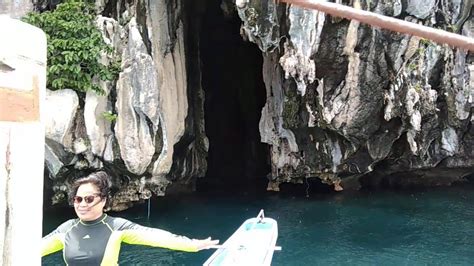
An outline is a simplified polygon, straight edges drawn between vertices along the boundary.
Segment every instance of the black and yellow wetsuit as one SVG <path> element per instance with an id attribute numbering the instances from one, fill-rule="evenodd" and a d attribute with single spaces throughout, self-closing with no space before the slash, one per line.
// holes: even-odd
<path id="1" fill-rule="evenodd" d="M 68 220 L 51 233 L 43 238 L 42 243 L 42 257 L 62 249 L 63 251 L 63 257 L 67 265 L 117 265 L 121 243 L 122 242 L 130 244 L 145 245 L 156 247 L 160 247 L 183 251 L 194 252 L 198 251 L 190 239 L 182 236 L 178 236 L 163 230 L 141 226 L 122 218 L 111 217 L 104 213 L 98 220 L 87 222 L 76 219 Z"/>

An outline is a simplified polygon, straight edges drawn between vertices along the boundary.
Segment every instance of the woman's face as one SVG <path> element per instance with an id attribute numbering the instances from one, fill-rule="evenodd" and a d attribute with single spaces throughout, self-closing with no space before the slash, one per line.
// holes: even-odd
<path id="1" fill-rule="evenodd" d="M 82 221 L 90 221 L 94 220 L 98 218 L 103 214 L 103 209 L 107 199 L 101 199 L 99 189 L 92 183 L 81 184 L 78 189 L 76 193 L 76 197 L 74 199 L 74 208 L 77 215 Z"/>

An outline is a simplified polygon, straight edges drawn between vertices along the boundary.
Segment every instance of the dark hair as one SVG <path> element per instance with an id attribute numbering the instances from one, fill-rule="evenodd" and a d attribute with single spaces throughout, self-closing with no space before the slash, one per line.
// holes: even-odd
<path id="1" fill-rule="evenodd" d="M 94 185 L 98 188 L 100 196 L 102 199 L 106 199 L 106 207 L 107 207 L 109 203 L 110 191 L 111 184 L 109 175 L 106 172 L 102 171 L 98 171 L 100 172 L 95 172 L 85 177 L 80 178 L 74 181 L 71 192 L 70 197 L 70 202 L 74 202 L 72 200 L 76 194 L 79 187 L 84 184 L 89 184 L 89 183 Z"/>

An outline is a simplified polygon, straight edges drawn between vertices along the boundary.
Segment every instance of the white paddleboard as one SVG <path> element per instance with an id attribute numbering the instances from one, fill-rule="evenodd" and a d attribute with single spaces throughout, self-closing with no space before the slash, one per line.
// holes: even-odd
<path id="1" fill-rule="evenodd" d="M 217 246 L 218 250 L 202 265 L 207 266 L 241 265 L 270 265 L 272 260 L 273 254 L 278 236 L 278 231 L 277 222 L 271 218 L 264 217 L 263 211 L 262 209 L 257 217 L 246 220 L 222 246 Z"/>

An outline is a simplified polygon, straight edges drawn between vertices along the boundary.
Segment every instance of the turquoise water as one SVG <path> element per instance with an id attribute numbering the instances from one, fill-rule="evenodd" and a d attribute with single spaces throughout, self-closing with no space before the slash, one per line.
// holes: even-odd
<path id="1" fill-rule="evenodd" d="M 147 205 L 142 205 L 123 213 L 111 215 L 121 216 L 144 225 L 157 227 L 177 233 L 196 238 L 204 238 L 210 236 L 224 241 L 238 228 L 245 219 L 255 216 L 260 209 L 265 209 L 266 216 L 274 218 L 278 221 L 279 231 L 278 245 L 282 246 L 282 251 L 275 251 L 272 265 L 474 265 L 474 186 L 461 187 L 436 189 L 432 190 L 403 192 L 386 191 L 369 193 L 365 192 L 338 194 L 312 195 L 308 197 L 301 195 L 294 196 L 281 194 L 250 195 L 242 192 L 230 194 L 199 194 L 178 198 L 160 198 L 151 203 L 151 217 L 147 219 Z M 138 246 L 123 245 L 120 260 L 120 265 L 200 265 L 212 254 L 212 250 L 190 253 Z M 54 215 L 46 212 L 44 230 L 49 231 L 66 219 L 73 216 L 72 211 L 64 212 L 57 211 Z M 52 265 L 61 264 L 62 260 L 60 253 L 43 258 L 43 265 Z"/>

